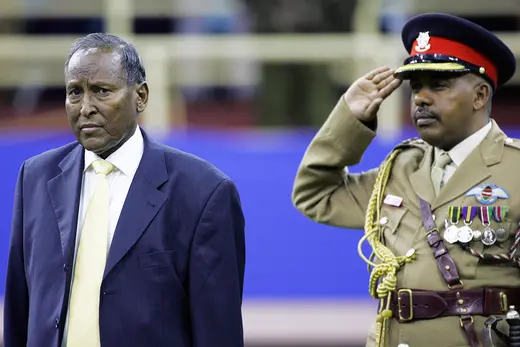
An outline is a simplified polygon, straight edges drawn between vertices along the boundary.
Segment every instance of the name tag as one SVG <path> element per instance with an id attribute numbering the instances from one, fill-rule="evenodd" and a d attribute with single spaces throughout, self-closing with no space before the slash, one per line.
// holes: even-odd
<path id="1" fill-rule="evenodd" d="M 395 206 L 396 207 L 400 207 L 403 201 L 403 198 L 397 196 L 391 195 L 387 195 L 384 200 L 383 203 L 387 205 Z"/>

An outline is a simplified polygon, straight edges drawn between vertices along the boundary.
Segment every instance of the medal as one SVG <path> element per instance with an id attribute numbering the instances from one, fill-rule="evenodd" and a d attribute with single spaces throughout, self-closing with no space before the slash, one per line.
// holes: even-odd
<path id="1" fill-rule="evenodd" d="M 494 230 L 488 227 L 483 231 L 482 235 L 481 240 L 484 245 L 489 246 L 493 245 L 496 242 L 497 238 L 496 234 Z"/>
<path id="2" fill-rule="evenodd" d="M 456 225 L 458 223 L 460 216 L 460 208 L 455 206 L 450 206 L 449 209 L 450 223 L 451 225 L 445 229 L 444 234 L 444 238 L 448 243 L 453 244 L 457 242 L 458 241 L 458 237 L 459 229 Z"/>
<path id="3" fill-rule="evenodd" d="M 497 242 L 501 243 L 506 241 L 509 237 L 509 233 L 506 229 L 502 227 L 502 223 L 504 219 L 508 212 L 508 207 L 506 206 L 494 206 L 492 215 L 495 220 L 499 223 L 500 223 L 500 226 L 496 231 Z"/>
<path id="4" fill-rule="evenodd" d="M 483 232 L 482 231 L 481 241 L 484 245 L 489 246 L 493 245 L 497 240 L 497 236 L 494 230 L 489 226 L 490 224 L 490 211 L 492 211 L 493 207 L 491 206 L 481 206 L 480 209 L 480 217 L 485 228 Z"/>
<path id="5" fill-rule="evenodd" d="M 504 228 L 500 227 L 496 229 L 495 234 L 496 232 L 497 242 L 501 243 L 507 241 L 509 234 Z"/>
<path id="6" fill-rule="evenodd" d="M 476 241 L 480 241 L 482 236 L 482 232 L 478 230 L 474 230 L 473 235 L 473 240 Z"/>
<path id="7" fill-rule="evenodd" d="M 445 240 L 449 243 L 452 244 L 456 243 L 458 241 L 458 237 L 459 229 L 457 226 L 452 224 L 449 228 L 445 230 L 444 235 Z"/>
<path id="8" fill-rule="evenodd" d="M 468 225 L 464 225 L 463 227 L 459 228 L 458 239 L 459 242 L 464 243 L 462 244 L 468 243 L 472 240 L 474 236 L 474 232 L 473 231 Z"/>
<path id="9" fill-rule="evenodd" d="M 474 235 L 473 231 L 470 227 L 472 221 L 476 215 L 477 209 L 471 206 L 463 206 L 462 209 L 462 214 L 464 221 L 464 226 L 459 229 L 458 237 L 458 241 L 464 244 L 468 243 L 472 240 Z"/>

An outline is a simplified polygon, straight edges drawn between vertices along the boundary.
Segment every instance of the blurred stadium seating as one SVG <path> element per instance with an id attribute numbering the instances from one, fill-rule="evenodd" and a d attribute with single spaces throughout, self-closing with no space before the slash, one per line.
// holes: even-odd
<path id="1" fill-rule="evenodd" d="M 382 33 L 379 26 L 384 0 L 361 0 L 355 8 L 353 31 L 349 33 L 311 34 L 299 33 L 256 35 L 246 32 L 214 35 L 171 32 L 171 17 L 182 18 L 213 16 L 207 7 L 177 8 L 174 1 L 98 0 L 44 0 L 37 1 L 1 0 L 0 8 L 0 160 L 6 164 L 0 174 L 0 276 L 4 279 L 14 185 L 18 169 L 26 158 L 72 140 L 63 108 L 63 62 L 71 42 L 93 28 L 123 36 L 134 43 L 144 58 L 151 88 L 151 103 L 142 120 L 143 127 L 166 144 L 191 152 L 213 162 L 236 181 L 241 194 L 247 222 L 247 245 L 248 251 L 245 289 L 244 322 L 248 347 L 361 346 L 375 315 L 375 302 L 368 297 L 368 275 L 365 265 L 357 255 L 357 244 L 363 231 L 345 230 L 316 224 L 300 215 L 292 206 L 290 196 L 294 175 L 304 150 L 315 132 L 314 128 L 296 128 L 292 123 L 276 129 L 259 127 L 254 96 L 247 98 L 216 98 L 200 101 L 186 100 L 183 90 L 187 87 L 216 86 L 231 86 L 254 89 L 262 78 L 256 66 L 261 62 L 327 62 L 330 66 L 329 74 L 339 94 L 358 76 L 379 65 L 397 66 L 405 56 L 398 34 Z M 457 0 L 409 1 L 406 15 L 428 11 L 441 11 L 465 16 L 491 28 L 508 43 L 516 55 L 520 58 L 520 1 Z M 387 101 L 381 111 L 379 136 L 370 147 L 362 163 L 350 170 L 363 170 L 376 166 L 399 140 L 416 135 L 408 124 L 408 91 L 406 87 Z M 510 136 L 520 137 L 519 114 L 520 72 L 499 94 L 493 104 L 493 115 Z M 242 74 L 230 74 L 239 62 L 248 62 L 251 66 Z M 186 66 L 199 61 L 200 73 L 183 73 Z M 53 27 L 47 34 L 39 31 Z M 0 294 L 5 287 L 0 280 Z"/>

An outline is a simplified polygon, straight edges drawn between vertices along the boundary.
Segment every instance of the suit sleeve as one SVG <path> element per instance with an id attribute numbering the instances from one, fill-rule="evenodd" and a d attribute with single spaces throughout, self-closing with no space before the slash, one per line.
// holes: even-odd
<path id="1" fill-rule="evenodd" d="M 28 289 L 26 281 L 23 248 L 23 197 L 24 163 L 20 170 L 15 191 L 13 217 L 8 259 L 4 303 L 4 347 L 25 347 L 27 340 L 28 312 L 29 305 L 28 294 Z"/>
<path id="2" fill-rule="evenodd" d="M 190 309 L 193 333 L 193 347 L 212 347 L 216 346 L 237 347 L 244 347 L 243 329 L 241 309 L 242 301 L 245 265 L 245 222 L 241 206 L 239 195 L 235 186 L 230 180 L 223 180 L 212 194 L 203 211 L 195 233 L 191 250 L 189 269 L 189 287 Z"/>
<path id="3" fill-rule="evenodd" d="M 365 151 L 375 136 L 375 132 L 368 126 L 358 120 L 350 111 L 342 97 L 322 127 L 310 143 L 299 166 L 293 186 L 292 201 L 295 207 L 306 216 L 315 221 L 320 223 L 347 228 L 360 229 L 364 228 L 364 220 L 367 206 L 377 175 L 377 169 L 373 169 L 366 172 L 352 174 L 345 168 L 359 163 Z"/>

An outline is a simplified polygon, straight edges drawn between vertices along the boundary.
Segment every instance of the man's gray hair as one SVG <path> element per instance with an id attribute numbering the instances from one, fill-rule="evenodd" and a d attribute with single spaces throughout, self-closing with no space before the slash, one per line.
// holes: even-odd
<path id="1" fill-rule="evenodd" d="M 92 33 L 77 40 L 73 43 L 69 51 L 65 64 L 65 68 L 67 68 L 71 58 L 77 51 L 93 49 L 110 50 L 118 53 L 121 57 L 121 65 L 126 77 L 128 84 L 138 84 L 146 81 L 146 75 L 143 63 L 134 45 L 129 43 L 117 36 L 103 33 Z"/>

